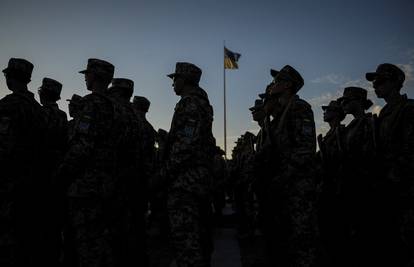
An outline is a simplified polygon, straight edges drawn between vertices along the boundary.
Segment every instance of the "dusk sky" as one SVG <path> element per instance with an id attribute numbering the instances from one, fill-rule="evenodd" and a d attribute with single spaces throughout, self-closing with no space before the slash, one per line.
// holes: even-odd
<path id="1" fill-rule="evenodd" d="M 135 83 L 134 95 L 144 95 L 152 102 L 148 118 L 155 128 L 169 129 L 174 107 L 179 98 L 173 93 L 171 80 L 165 75 L 173 72 L 177 61 L 193 62 L 203 70 L 200 86 L 208 92 L 215 114 L 213 131 L 219 145 L 223 145 L 223 39 L 229 49 L 242 55 L 239 61 L 239 70 L 227 70 L 228 138 L 228 151 L 233 147 L 236 138 L 247 130 L 256 132 L 258 128 L 252 120 L 248 109 L 271 80 L 270 68 L 279 69 L 289 63 L 304 76 L 305 84 L 299 95 L 312 104 L 318 133 L 326 131 L 327 124 L 322 123 L 320 105 L 325 104 L 339 95 L 346 86 L 355 85 L 367 88 L 375 105 L 372 111 L 377 112 L 384 103 L 377 99 L 365 79 L 365 73 L 374 70 L 378 64 L 386 62 L 397 64 L 406 72 L 405 93 L 414 98 L 414 1 L 395 0 L 391 1 L 355 1 L 259 1 L 179 1 L 66 1 L 0 1 L 0 66 L 4 69 L 10 57 L 19 57 L 27 59 L 35 65 L 30 90 L 36 93 L 43 77 L 50 77 L 63 83 L 62 99 L 58 105 L 67 112 L 67 99 L 74 93 L 82 95 L 87 94 L 83 76 L 77 72 L 85 68 L 88 58 L 100 58 L 115 64 L 115 77 L 132 79 Z M 0 98 L 9 93 L 3 77 L 0 81 Z"/>

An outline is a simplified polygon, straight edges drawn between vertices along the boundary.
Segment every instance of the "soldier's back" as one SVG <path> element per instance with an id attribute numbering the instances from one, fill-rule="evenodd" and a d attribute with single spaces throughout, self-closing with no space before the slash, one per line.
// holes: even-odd
<path id="1" fill-rule="evenodd" d="M 0 219 L 2 223 L 0 234 L 0 250 L 5 253 L 0 256 L 2 261 L 13 266 L 32 266 L 39 256 L 35 244 L 40 241 L 41 237 L 37 231 L 40 223 L 38 213 L 38 200 L 37 195 L 40 190 L 38 181 L 39 171 L 38 166 L 42 159 L 42 137 L 44 126 L 40 105 L 36 102 L 32 93 L 26 92 L 22 93 L 13 93 L 0 100 L 0 162 L 2 170 L 2 178 L 0 182 L 0 206 L 5 208 L 0 209 Z M 29 247 L 33 249 L 23 249 Z"/>

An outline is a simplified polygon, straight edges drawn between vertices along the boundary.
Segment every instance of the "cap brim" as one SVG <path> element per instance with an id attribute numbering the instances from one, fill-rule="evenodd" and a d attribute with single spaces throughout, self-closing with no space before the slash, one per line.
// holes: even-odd
<path id="1" fill-rule="evenodd" d="M 322 110 L 325 110 L 329 108 L 329 106 L 321 106 Z"/>
<path id="2" fill-rule="evenodd" d="M 172 79 L 176 76 L 176 73 L 170 73 L 172 74 L 169 74 L 166 76 Z"/>
<path id="3" fill-rule="evenodd" d="M 374 81 L 377 77 L 379 75 L 375 72 L 369 72 L 371 73 L 366 73 L 366 79 L 369 81 Z"/>
<path id="4" fill-rule="evenodd" d="M 79 73 L 83 74 L 87 73 L 87 70 L 81 70 L 83 71 L 79 71 Z"/>
<path id="5" fill-rule="evenodd" d="M 272 69 L 271 68 L 270 73 L 272 77 L 276 77 L 279 72 L 279 71 Z"/>
<path id="6" fill-rule="evenodd" d="M 255 111 L 256 109 L 256 107 L 250 107 L 249 110 L 251 111 Z"/>
<path id="7" fill-rule="evenodd" d="M 267 95 L 266 93 L 260 93 L 262 94 L 258 94 L 258 95 L 261 99 L 265 99 Z"/>
<path id="8" fill-rule="evenodd" d="M 343 96 L 341 97 L 340 97 L 337 99 L 335 100 L 339 103 L 340 103 L 345 99 L 348 97 Z"/>

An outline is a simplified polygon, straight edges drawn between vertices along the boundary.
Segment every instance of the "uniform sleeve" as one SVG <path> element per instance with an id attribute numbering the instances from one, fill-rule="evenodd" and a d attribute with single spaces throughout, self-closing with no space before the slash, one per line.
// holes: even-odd
<path id="1" fill-rule="evenodd" d="M 167 171 L 173 173 L 186 166 L 190 166 L 192 161 L 196 158 L 196 154 L 199 149 L 199 145 L 201 140 L 201 122 L 200 113 L 196 104 L 189 97 L 180 102 L 176 109 L 175 120 L 173 123 L 173 129 L 170 130 L 174 134 L 170 144 L 170 151 L 169 158 L 167 162 Z"/>
<path id="2" fill-rule="evenodd" d="M 313 113 L 311 109 L 307 104 L 301 103 L 293 111 L 293 133 L 294 145 L 291 151 L 289 163 L 291 165 L 300 167 L 307 163 L 314 157 L 316 149 L 316 136 L 314 118 Z"/>
<path id="3" fill-rule="evenodd" d="M 92 152 L 94 146 L 94 142 L 96 133 L 96 121 L 97 121 L 95 117 L 97 113 L 95 112 L 93 103 L 87 102 L 85 101 L 83 108 L 80 114 L 74 121 L 74 128 L 72 137 L 69 141 L 69 145 L 68 150 L 64 158 L 63 162 L 61 166 L 61 174 L 66 177 L 72 173 L 77 173 L 87 162 Z"/>
<path id="4" fill-rule="evenodd" d="M 397 176 L 402 177 L 410 188 L 412 188 L 414 195 L 414 182 L 412 178 L 412 174 L 414 170 L 414 105 L 410 105 L 406 110 L 404 115 L 404 119 L 402 123 L 403 126 L 402 131 L 402 148 L 397 158 L 396 165 L 394 165 L 393 171 Z"/>
<path id="5" fill-rule="evenodd" d="M 5 114 L 1 114 L 0 112 L 0 162 L 5 162 L 8 158 L 16 144 L 16 131 L 15 127 L 16 123 L 14 118 L 12 116 Z"/>

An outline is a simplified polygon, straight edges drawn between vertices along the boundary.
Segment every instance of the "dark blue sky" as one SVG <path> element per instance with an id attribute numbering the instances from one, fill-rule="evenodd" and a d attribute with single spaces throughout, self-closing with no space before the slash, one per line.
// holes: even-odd
<path id="1" fill-rule="evenodd" d="M 67 98 L 74 93 L 87 94 L 82 75 L 76 73 L 85 67 L 88 58 L 95 57 L 108 60 L 116 66 L 115 76 L 130 78 L 135 81 L 135 94 L 147 96 L 152 103 L 149 118 L 155 128 L 164 128 L 168 130 L 174 106 L 178 99 L 173 93 L 170 80 L 165 75 L 173 71 L 176 61 L 191 61 L 203 69 L 201 85 L 208 92 L 215 111 L 214 132 L 219 144 L 223 144 L 223 110 L 222 106 L 223 82 L 223 39 L 229 49 L 242 54 L 239 64 L 240 70 L 227 71 L 228 107 L 228 133 L 231 146 L 235 137 L 247 130 L 256 130 L 257 126 L 252 122 L 248 108 L 270 80 L 269 68 L 279 69 L 288 63 L 298 69 L 305 79 L 305 85 L 299 95 L 312 103 L 319 132 L 327 126 L 321 122 L 320 105 L 326 103 L 341 92 L 345 85 L 359 85 L 370 89 L 364 78 L 365 72 L 374 70 L 378 64 L 385 62 L 400 64 L 407 74 L 406 92 L 413 98 L 414 94 L 414 1 L 255 1 L 86 1 L 0 1 L 0 64 L 6 67 L 9 57 L 23 57 L 34 63 L 35 67 L 30 87 L 33 92 L 40 86 L 42 77 L 55 78 L 64 84 L 62 100 Z M 4 79 L 0 79 L 0 97 L 8 93 Z M 383 103 L 370 94 L 377 106 L 376 111 Z M 67 109 L 66 101 L 60 101 L 61 108 Z"/>

